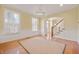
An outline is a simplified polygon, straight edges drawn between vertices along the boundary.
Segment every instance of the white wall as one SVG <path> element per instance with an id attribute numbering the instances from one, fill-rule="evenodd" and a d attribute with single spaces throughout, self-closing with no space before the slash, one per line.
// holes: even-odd
<path id="1" fill-rule="evenodd" d="M 73 8 L 73 9 L 62 12 L 61 13 L 53 14 L 49 16 L 48 15 L 48 19 L 50 17 L 63 17 L 64 19 L 64 24 L 65 30 L 57 36 L 70 40 L 77 41 L 77 23 L 76 22 L 78 15 L 77 16 L 78 11 L 77 13 L 77 8 Z"/>

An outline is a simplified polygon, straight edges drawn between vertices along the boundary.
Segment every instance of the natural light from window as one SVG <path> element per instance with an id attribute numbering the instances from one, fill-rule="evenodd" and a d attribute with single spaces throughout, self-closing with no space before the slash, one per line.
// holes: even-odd
<path id="1" fill-rule="evenodd" d="M 10 10 L 6 10 L 5 12 L 4 23 L 4 32 L 7 33 L 15 33 L 19 32 L 20 28 L 20 18 L 19 14 L 14 12 Z"/>
<path id="2" fill-rule="evenodd" d="M 38 31 L 38 18 L 32 17 L 32 31 Z"/>

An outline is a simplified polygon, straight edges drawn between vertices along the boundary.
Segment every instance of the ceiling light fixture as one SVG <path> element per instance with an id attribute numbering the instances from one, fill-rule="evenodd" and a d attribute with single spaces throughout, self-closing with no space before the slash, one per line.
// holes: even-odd
<path id="1" fill-rule="evenodd" d="M 44 11 L 43 10 L 41 6 L 42 5 L 40 5 L 37 12 L 35 14 L 36 16 L 41 17 L 46 16 L 46 12 Z"/>
<path id="2" fill-rule="evenodd" d="M 40 11 L 35 13 L 37 14 L 35 15 L 40 16 L 44 16 L 45 14 L 45 12 Z"/>
<path id="3" fill-rule="evenodd" d="M 60 6 L 63 6 L 63 4 L 60 4 Z"/>

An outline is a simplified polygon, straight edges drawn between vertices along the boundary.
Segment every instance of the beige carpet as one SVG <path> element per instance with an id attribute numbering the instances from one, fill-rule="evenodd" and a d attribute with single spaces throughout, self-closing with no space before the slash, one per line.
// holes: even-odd
<path id="1" fill-rule="evenodd" d="M 33 38 L 28 39 L 24 40 L 21 40 L 20 42 L 25 49 L 27 49 L 27 51 L 31 54 L 62 54 L 64 50 L 65 46 L 66 45 L 55 41 L 49 40 L 47 40 L 42 37 L 35 37 Z"/>

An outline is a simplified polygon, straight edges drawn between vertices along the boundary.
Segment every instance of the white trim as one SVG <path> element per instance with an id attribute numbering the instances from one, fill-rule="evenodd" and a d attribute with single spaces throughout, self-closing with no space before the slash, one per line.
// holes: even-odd
<path id="1" fill-rule="evenodd" d="M 77 39 L 73 39 L 60 36 L 54 36 L 56 37 L 68 40 L 75 41 L 77 42 Z M 78 42 L 79 42 L 79 41 L 78 40 Z"/>
<path id="2" fill-rule="evenodd" d="M 0 35 L 0 43 L 3 43 L 15 40 L 19 40 L 25 38 L 33 36 L 40 35 L 40 34 L 39 30 L 38 32 L 35 32 L 31 30 L 23 30 L 19 32 L 14 34 L 6 34 L 8 35 L 4 34 Z"/>
<path id="3" fill-rule="evenodd" d="M 4 14 L 4 31 L 5 33 L 16 33 L 20 31 L 20 15 L 18 13 L 11 10 L 6 9 Z M 18 16 L 18 19 L 19 21 L 17 21 L 16 23 L 10 23 L 10 22 L 9 23 L 7 19 L 9 19 L 9 18 L 7 18 L 7 13 L 12 13 L 13 14 L 12 16 L 15 16 L 16 15 Z M 12 19 L 12 18 L 11 18 Z M 7 20 L 7 21 L 6 21 Z"/>
<path id="4" fill-rule="evenodd" d="M 38 18 L 34 17 L 32 17 L 32 31 L 38 31 L 38 22 L 39 22 Z"/>

